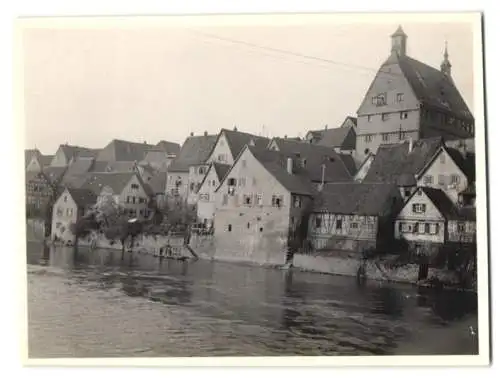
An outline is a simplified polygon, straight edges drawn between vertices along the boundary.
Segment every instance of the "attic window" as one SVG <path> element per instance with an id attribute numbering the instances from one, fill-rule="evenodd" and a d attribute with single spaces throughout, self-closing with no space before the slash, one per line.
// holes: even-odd
<path id="1" fill-rule="evenodd" d="M 372 99 L 372 104 L 378 106 L 382 106 L 386 105 L 386 93 L 382 93 L 375 96 Z"/>
<path id="2" fill-rule="evenodd" d="M 396 100 L 398 103 L 403 101 L 404 95 L 403 93 L 397 93 Z"/>
<path id="3" fill-rule="evenodd" d="M 234 178 L 229 178 L 228 181 L 228 185 L 231 186 L 236 186 L 236 179 Z"/>

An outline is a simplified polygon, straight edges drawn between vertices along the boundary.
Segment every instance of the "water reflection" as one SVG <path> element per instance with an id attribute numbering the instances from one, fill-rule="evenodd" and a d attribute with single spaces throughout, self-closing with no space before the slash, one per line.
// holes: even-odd
<path id="1" fill-rule="evenodd" d="M 130 343 L 162 343 L 155 355 L 184 355 L 188 353 L 207 355 L 234 353 L 238 355 L 288 355 L 307 354 L 316 355 L 389 354 L 396 353 L 399 344 L 411 338 L 412 329 L 426 329 L 440 322 L 450 323 L 476 311 L 476 297 L 466 293 L 431 290 L 409 286 L 369 282 L 363 287 L 358 287 L 355 278 L 323 275 L 292 271 L 283 271 L 199 260 L 195 262 L 164 259 L 127 252 L 122 256 L 121 251 L 46 247 L 31 244 L 28 250 L 28 263 L 31 267 L 42 265 L 64 272 L 64 283 L 82 288 L 86 293 L 82 298 L 86 312 L 103 313 L 94 303 L 87 303 L 95 292 L 102 293 L 97 298 L 109 297 L 100 307 L 112 306 L 106 311 L 116 311 L 111 319 L 100 319 L 98 327 L 103 329 L 99 337 L 110 337 L 107 333 L 125 323 L 128 328 L 122 332 L 132 332 L 145 336 Z M 77 306 L 75 293 L 65 295 L 55 286 L 35 293 L 47 296 L 54 290 L 54 298 L 39 298 L 33 303 L 63 301 L 65 306 Z M 39 283 L 36 268 L 30 277 L 30 282 Z M 52 329 L 52 324 L 48 320 L 43 329 Z M 196 343 L 185 341 L 196 338 Z M 172 342 L 172 347 L 162 344 Z"/>

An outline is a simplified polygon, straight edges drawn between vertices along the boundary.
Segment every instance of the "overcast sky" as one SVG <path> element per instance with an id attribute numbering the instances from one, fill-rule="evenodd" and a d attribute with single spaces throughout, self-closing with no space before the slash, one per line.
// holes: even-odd
<path id="1" fill-rule="evenodd" d="M 307 130 L 328 127 L 338 127 L 347 115 L 354 115 L 379 66 L 390 54 L 390 36 L 398 26 L 397 18 L 386 23 L 341 23 L 323 18 L 321 22 L 294 22 L 293 16 L 287 16 L 288 22 L 278 25 L 268 22 L 243 22 L 224 26 L 158 23 L 140 27 L 84 28 L 31 28 L 24 31 L 24 67 L 26 148 L 38 147 L 44 154 L 53 154 L 61 142 L 98 148 L 104 146 L 113 138 L 152 143 L 162 139 L 182 143 L 189 134 L 216 133 L 222 128 L 237 126 L 239 130 L 270 136 L 304 136 Z M 448 43 L 453 79 L 473 112 L 473 37 L 471 25 L 467 23 L 427 23 L 401 22 L 408 37 L 407 55 L 439 68 L 446 39 Z M 310 59 L 269 50 L 264 47 L 321 58 L 332 62 Z"/>

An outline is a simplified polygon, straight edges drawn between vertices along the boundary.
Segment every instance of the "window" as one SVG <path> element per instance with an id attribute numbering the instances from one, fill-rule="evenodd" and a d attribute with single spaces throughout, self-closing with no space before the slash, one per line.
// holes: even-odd
<path id="1" fill-rule="evenodd" d="M 139 185 L 134 183 L 135 184 L 131 184 L 131 188 L 134 189 L 139 189 Z"/>
<path id="2" fill-rule="evenodd" d="M 350 224 L 350 228 L 353 229 L 358 229 L 358 225 L 359 226 L 357 222 L 353 222 Z"/>
<path id="3" fill-rule="evenodd" d="M 408 117 L 408 112 L 401 112 L 400 115 L 400 119 L 407 119 Z"/>
<path id="4" fill-rule="evenodd" d="M 206 174 L 205 173 L 205 168 L 203 167 L 199 167 L 198 172 L 200 175 Z"/>
<path id="5" fill-rule="evenodd" d="M 217 156 L 217 160 L 221 162 L 225 162 L 226 160 L 225 154 L 220 154 Z"/>
<path id="6" fill-rule="evenodd" d="M 250 195 L 244 195 L 243 198 L 243 204 L 247 206 L 251 206 L 252 202 L 252 196 Z"/>
<path id="7" fill-rule="evenodd" d="M 130 196 L 127 196 L 126 201 L 126 203 L 130 203 Z"/>
<path id="8" fill-rule="evenodd" d="M 322 224 L 322 221 L 321 216 L 320 218 L 319 216 L 315 218 L 315 228 L 321 228 Z"/>
<path id="9" fill-rule="evenodd" d="M 259 230 L 259 232 L 263 232 L 263 227 L 260 227 Z"/>
<path id="10" fill-rule="evenodd" d="M 403 231 L 403 224 L 404 226 L 403 222 L 399 222 L 398 226 L 398 230 L 401 234 Z"/>
<path id="11" fill-rule="evenodd" d="M 382 140 L 386 142 L 387 141 L 389 141 L 389 138 L 390 134 L 388 133 L 383 133 L 382 136 Z"/>
<path id="12" fill-rule="evenodd" d="M 227 228 L 228 232 L 231 232 L 232 230 L 232 225 L 230 224 L 228 224 Z"/>
<path id="13" fill-rule="evenodd" d="M 412 211 L 415 213 L 425 213 L 426 209 L 426 204 L 413 204 L 412 207 Z"/>
<path id="14" fill-rule="evenodd" d="M 451 175 L 451 180 L 450 178 L 451 184 L 459 184 L 460 182 L 460 176 L 455 174 Z"/>
<path id="15" fill-rule="evenodd" d="M 418 226 L 418 233 L 422 234 L 425 233 L 425 225 L 427 225 L 423 223 L 419 223 Z"/>
<path id="16" fill-rule="evenodd" d="M 247 225 L 247 229 L 251 228 L 250 227 L 250 223 L 248 221 Z"/>
<path id="17" fill-rule="evenodd" d="M 457 229 L 459 233 L 464 233 L 465 231 L 465 223 L 459 222 L 461 223 L 457 223 Z"/>
<path id="18" fill-rule="evenodd" d="M 370 122 L 372 121 L 372 116 L 370 115 L 367 116 L 367 121 Z"/>
<path id="19" fill-rule="evenodd" d="M 238 185 L 241 186 L 246 186 L 246 178 L 242 177 L 244 178 L 239 178 L 238 181 Z"/>
<path id="20" fill-rule="evenodd" d="M 433 176 L 429 175 L 425 175 L 427 176 L 424 176 L 424 180 L 423 180 L 425 185 L 432 185 L 433 183 Z"/>
<path id="21" fill-rule="evenodd" d="M 139 197 L 138 201 L 139 199 L 139 203 L 145 203 L 145 198 L 141 197 Z"/>
<path id="22" fill-rule="evenodd" d="M 63 201 L 66 202 L 67 202 L 67 196 L 64 196 Z"/>
<path id="23" fill-rule="evenodd" d="M 438 176 L 438 184 L 441 185 L 445 185 L 445 176 L 441 174 L 439 175 Z"/>
<path id="24" fill-rule="evenodd" d="M 190 190 L 192 193 L 195 189 L 195 184 L 196 183 L 192 182 L 190 184 Z"/>
<path id="25" fill-rule="evenodd" d="M 280 208 L 282 205 L 283 200 L 283 196 L 272 195 L 272 206 Z"/>
<path id="26" fill-rule="evenodd" d="M 58 216 L 62 216 L 63 214 L 63 209 L 60 207 L 58 207 L 56 211 L 56 212 Z"/>
<path id="27" fill-rule="evenodd" d="M 216 186 L 216 181 L 214 180 L 212 180 L 212 186 L 216 187 L 214 186 Z"/>
<path id="28" fill-rule="evenodd" d="M 370 142 L 372 141 L 372 135 L 365 135 L 365 142 L 369 143 Z"/>
<path id="29" fill-rule="evenodd" d="M 337 219 L 336 222 L 336 228 L 337 230 L 341 230 L 342 228 L 342 221 L 341 219 Z"/>
<path id="30" fill-rule="evenodd" d="M 398 103 L 403 101 L 404 97 L 404 94 L 402 93 L 397 93 L 396 98 L 396 100 Z"/>
<path id="31" fill-rule="evenodd" d="M 385 121 L 389 119 L 389 114 L 387 113 L 382 113 L 381 117 L 382 121 Z"/>
<path id="32" fill-rule="evenodd" d="M 432 224 L 430 224 L 430 234 L 435 234 L 437 233 L 437 229 L 438 225 L 434 223 Z"/>
<path id="33" fill-rule="evenodd" d="M 257 193 L 256 198 L 257 205 L 262 206 L 263 204 L 263 196 L 262 194 L 258 194 Z"/>
<path id="34" fill-rule="evenodd" d="M 293 196 L 293 204 L 294 208 L 300 208 L 301 206 L 301 197 L 299 196 Z"/>
<path id="35" fill-rule="evenodd" d="M 444 153 L 441 153 L 440 156 L 440 163 L 443 164 L 446 162 L 446 157 Z"/>
<path id="36" fill-rule="evenodd" d="M 207 193 L 201 193 L 203 194 L 199 194 L 199 197 L 200 201 L 207 202 L 209 201 L 209 194 Z"/>
<path id="37" fill-rule="evenodd" d="M 430 232 L 430 225 L 429 223 L 425 223 L 424 226 L 424 232 L 427 234 L 431 233 Z"/>
<path id="38" fill-rule="evenodd" d="M 234 178 L 229 178 L 228 181 L 228 185 L 231 186 L 236 186 L 236 179 Z"/>
<path id="39" fill-rule="evenodd" d="M 405 197 L 409 197 L 411 194 L 411 190 L 409 189 L 404 189 L 404 195 Z"/>
<path id="40" fill-rule="evenodd" d="M 136 197 L 134 196 L 132 196 L 132 203 L 135 204 L 136 202 Z"/>
<path id="41" fill-rule="evenodd" d="M 376 105 L 377 106 L 382 106 L 386 105 L 386 95 L 385 93 L 382 93 L 375 96 L 372 98 L 372 104 Z"/>

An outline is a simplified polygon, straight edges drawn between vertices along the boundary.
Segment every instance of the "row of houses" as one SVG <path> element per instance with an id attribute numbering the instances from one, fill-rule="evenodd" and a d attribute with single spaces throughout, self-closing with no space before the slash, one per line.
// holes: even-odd
<path id="1" fill-rule="evenodd" d="M 365 248 L 391 249 L 399 239 L 416 249 L 435 249 L 451 243 L 475 243 L 475 179 L 474 120 L 453 81 L 447 50 L 440 71 L 406 55 L 407 35 L 399 28 L 391 37 L 391 52 L 380 68 L 362 100 L 356 117 L 348 116 L 339 127 L 308 130 L 304 138 L 286 136 L 270 138 L 234 129 L 223 129 L 217 134 L 190 135 L 181 146 L 163 141 L 155 145 L 114 140 L 104 148 L 97 150 L 61 144 L 54 157 L 45 157 L 27 150 L 27 203 L 38 208 L 55 201 L 54 214 L 76 215 L 78 211 L 64 210 L 68 199 L 73 209 L 80 203 L 112 197 L 130 216 L 148 220 L 151 214 L 149 203 L 154 200 L 157 206 L 170 198 L 196 209 L 199 225 L 213 231 L 216 250 L 224 255 L 240 260 L 282 263 L 288 249 L 306 245 L 316 250 L 361 250 Z M 56 218 L 56 228 L 64 223 Z"/>

